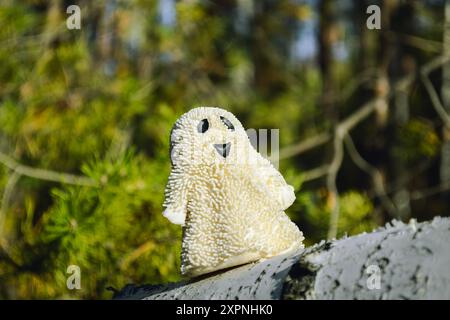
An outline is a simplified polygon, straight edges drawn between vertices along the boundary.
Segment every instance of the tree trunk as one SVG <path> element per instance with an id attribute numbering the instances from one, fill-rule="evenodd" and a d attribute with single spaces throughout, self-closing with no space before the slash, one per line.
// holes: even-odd
<path id="1" fill-rule="evenodd" d="M 443 141 L 442 145 L 441 154 L 440 175 L 440 179 L 442 184 L 446 183 L 450 183 L 450 128 L 444 125 L 442 131 Z M 441 92 L 443 105 L 449 115 L 450 113 L 450 65 L 446 63 L 443 67 L 443 75 Z M 445 20 L 443 34 L 443 55 L 450 55 L 450 0 L 445 1 Z M 448 196 L 448 192 L 442 195 L 444 196 Z"/>
<path id="2" fill-rule="evenodd" d="M 318 38 L 319 46 L 319 62 L 320 72 L 322 76 L 322 91 L 320 99 L 320 104 L 324 111 L 325 121 L 333 125 L 338 121 L 338 111 L 335 106 L 333 100 L 335 93 L 335 88 L 333 76 L 333 46 L 336 41 L 337 35 L 336 33 L 337 27 L 334 20 L 334 2 L 330 0 L 321 0 L 319 7 L 319 12 L 320 22 Z"/>
<path id="3" fill-rule="evenodd" d="M 185 282 L 163 285 L 148 285 L 140 286 L 128 285 L 114 296 L 115 299 L 292 299 L 450 299 L 450 251 L 448 247 L 450 240 L 450 218 L 437 218 L 430 222 L 417 223 L 413 220 L 408 224 L 396 221 L 372 232 L 338 240 L 322 242 L 312 247 L 293 253 L 279 256 L 257 263 L 249 264 L 226 271 L 221 271 Z"/>

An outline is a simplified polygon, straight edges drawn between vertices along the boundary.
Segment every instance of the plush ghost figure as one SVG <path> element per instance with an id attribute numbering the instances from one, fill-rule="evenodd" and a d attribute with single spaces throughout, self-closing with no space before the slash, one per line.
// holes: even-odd
<path id="1" fill-rule="evenodd" d="M 183 233 L 181 263 L 181 273 L 190 277 L 267 258 L 303 247 L 303 234 L 284 212 L 295 200 L 294 188 L 287 184 L 282 176 L 267 159 L 263 158 L 253 147 L 243 127 L 234 115 L 220 108 L 200 107 L 191 110 L 183 115 L 175 124 L 172 130 L 170 140 L 170 153 L 172 168 L 166 189 L 165 209 L 163 215 L 173 223 L 183 225 Z"/>

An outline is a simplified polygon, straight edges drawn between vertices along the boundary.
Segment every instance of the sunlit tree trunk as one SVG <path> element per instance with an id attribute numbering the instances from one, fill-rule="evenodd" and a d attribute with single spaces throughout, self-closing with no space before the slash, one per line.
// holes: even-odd
<path id="1" fill-rule="evenodd" d="M 443 130 L 443 141 L 441 153 L 440 176 L 441 183 L 450 183 L 450 128 L 444 125 Z M 450 115 L 450 64 L 445 64 L 443 67 L 443 72 L 441 93 L 444 107 Z M 446 0 L 445 5 L 445 18 L 443 34 L 443 55 L 450 55 L 450 0 Z"/>
<path id="2" fill-rule="evenodd" d="M 414 27 L 411 23 L 415 16 L 415 9 L 413 4 L 409 2 L 401 3 L 396 2 L 392 7 L 391 20 L 391 33 L 389 38 L 392 51 L 392 58 L 390 64 L 390 81 L 395 83 L 409 74 L 414 74 L 416 70 L 416 63 L 411 53 L 411 48 L 404 45 L 401 39 L 404 35 L 413 34 Z M 391 165 L 392 179 L 399 182 L 399 189 L 393 194 L 393 200 L 397 210 L 397 218 L 407 221 L 411 216 L 411 203 L 410 194 L 407 185 L 411 173 L 408 169 L 405 159 L 398 156 L 398 154 L 391 154 Z M 394 92 L 392 120 L 391 127 L 393 135 L 397 138 L 402 134 L 402 128 L 408 124 L 410 116 L 409 98 L 410 94 L 407 88 L 399 90 L 396 88 L 391 88 Z"/>

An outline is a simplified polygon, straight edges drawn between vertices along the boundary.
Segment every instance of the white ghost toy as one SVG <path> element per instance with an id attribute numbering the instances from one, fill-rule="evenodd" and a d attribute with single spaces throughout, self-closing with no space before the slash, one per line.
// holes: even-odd
<path id="1" fill-rule="evenodd" d="M 284 212 L 295 200 L 294 188 L 287 184 L 282 176 L 267 159 L 263 158 L 253 147 L 243 127 L 234 115 L 220 108 L 200 107 L 191 110 L 183 115 L 175 124 L 172 130 L 170 139 L 172 168 L 166 189 L 165 210 L 163 215 L 173 223 L 183 225 L 183 235 L 181 261 L 181 273 L 190 277 L 267 258 L 303 247 L 303 234 Z"/>

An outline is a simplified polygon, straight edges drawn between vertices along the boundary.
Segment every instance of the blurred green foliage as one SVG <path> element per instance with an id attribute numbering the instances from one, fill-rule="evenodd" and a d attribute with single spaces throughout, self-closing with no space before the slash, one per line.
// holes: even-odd
<path id="1" fill-rule="evenodd" d="M 354 235 L 366 231 L 372 230 L 381 223 L 377 220 L 377 216 L 373 216 L 374 210 L 373 205 L 368 197 L 355 190 L 352 190 L 340 195 L 339 199 L 340 205 L 340 216 L 338 224 L 338 238 L 347 235 Z M 323 239 L 327 237 L 327 232 L 331 211 L 330 199 L 326 199 L 326 193 L 320 193 L 304 192 L 298 197 L 298 202 L 300 206 L 299 210 L 305 215 L 304 218 L 312 224 L 313 229 L 312 238 L 319 239 Z M 306 239 L 307 243 L 312 244 L 310 239 Z"/>
<path id="2" fill-rule="evenodd" d="M 288 1 L 250 1 L 250 8 L 226 1 L 179 1 L 174 4 L 175 22 L 166 24 L 161 22 L 160 1 L 77 1 L 82 9 L 82 30 L 68 30 L 65 25 L 67 1 L 34 1 L 3 1 L 0 7 L 0 151 L 27 166 L 87 176 L 96 182 L 97 186 L 82 186 L 47 181 L 25 176 L 15 177 L 12 171 L 0 164 L 0 186 L 4 224 L 0 254 L 0 298 L 110 298 L 109 286 L 120 288 L 128 283 L 159 283 L 179 280 L 181 229 L 169 223 L 161 214 L 165 186 L 170 168 L 168 139 L 171 127 L 177 118 L 192 107 L 201 105 L 222 106 L 235 113 L 247 128 L 280 128 L 280 146 L 290 145 L 329 128 L 332 122 L 319 104 L 324 87 L 321 71 L 311 59 L 296 61 L 291 54 L 297 30 L 304 28 L 304 23 L 318 20 L 316 2 Z M 304 232 L 308 245 L 326 237 L 331 211 L 331 196 L 319 181 L 304 181 L 304 172 L 330 158 L 330 143 L 325 147 L 306 155 L 282 160 L 280 169 L 297 193 L 297 201 L 287 212 Z M 361 183 L 361 172 L 346 158 L 339 181 L 341 213 L 338 226 L 339 236 L 369 231 L 389 218 L 374 198 L 370 182 Z M 420 160 L 436 158 L 440 144 L 435 119 L 424 121 L 425 111 L 423 117 L 412 118 L 396 136 L 392 154 L 415 166 Z M 338 93 L 352 80 L 359 67 L 350 59 L 335 62 L 333 73 Z M 371 143 L 377 141 L 378 129 L 368 126 L 359 130 L 355 143 L 370 155 Z M 67 267 L 73 264 L 81 268 L 81 290 L 67 290 Z M 362 91 L 361 95 L 353 94 L 341 108 L 343 113 L 353 111 L 369 93 Z M 354 45 L 356 33 L 347 50 L 350 57 L 358 56 L 360 48 Z"/>
<path id="3" fill-rule="evenodd" d="M 429 159 L 435 157 L 440 150 L 441 142 L 431 123 L 422 119 L 413 119 L 405 125 L 401 127 L 401 133 L 399 136 L 398 142 L 393 151 L 396 157 L 404 159 L 405 162 L 412 163 L 416 163 L 424 159 Z"/>

